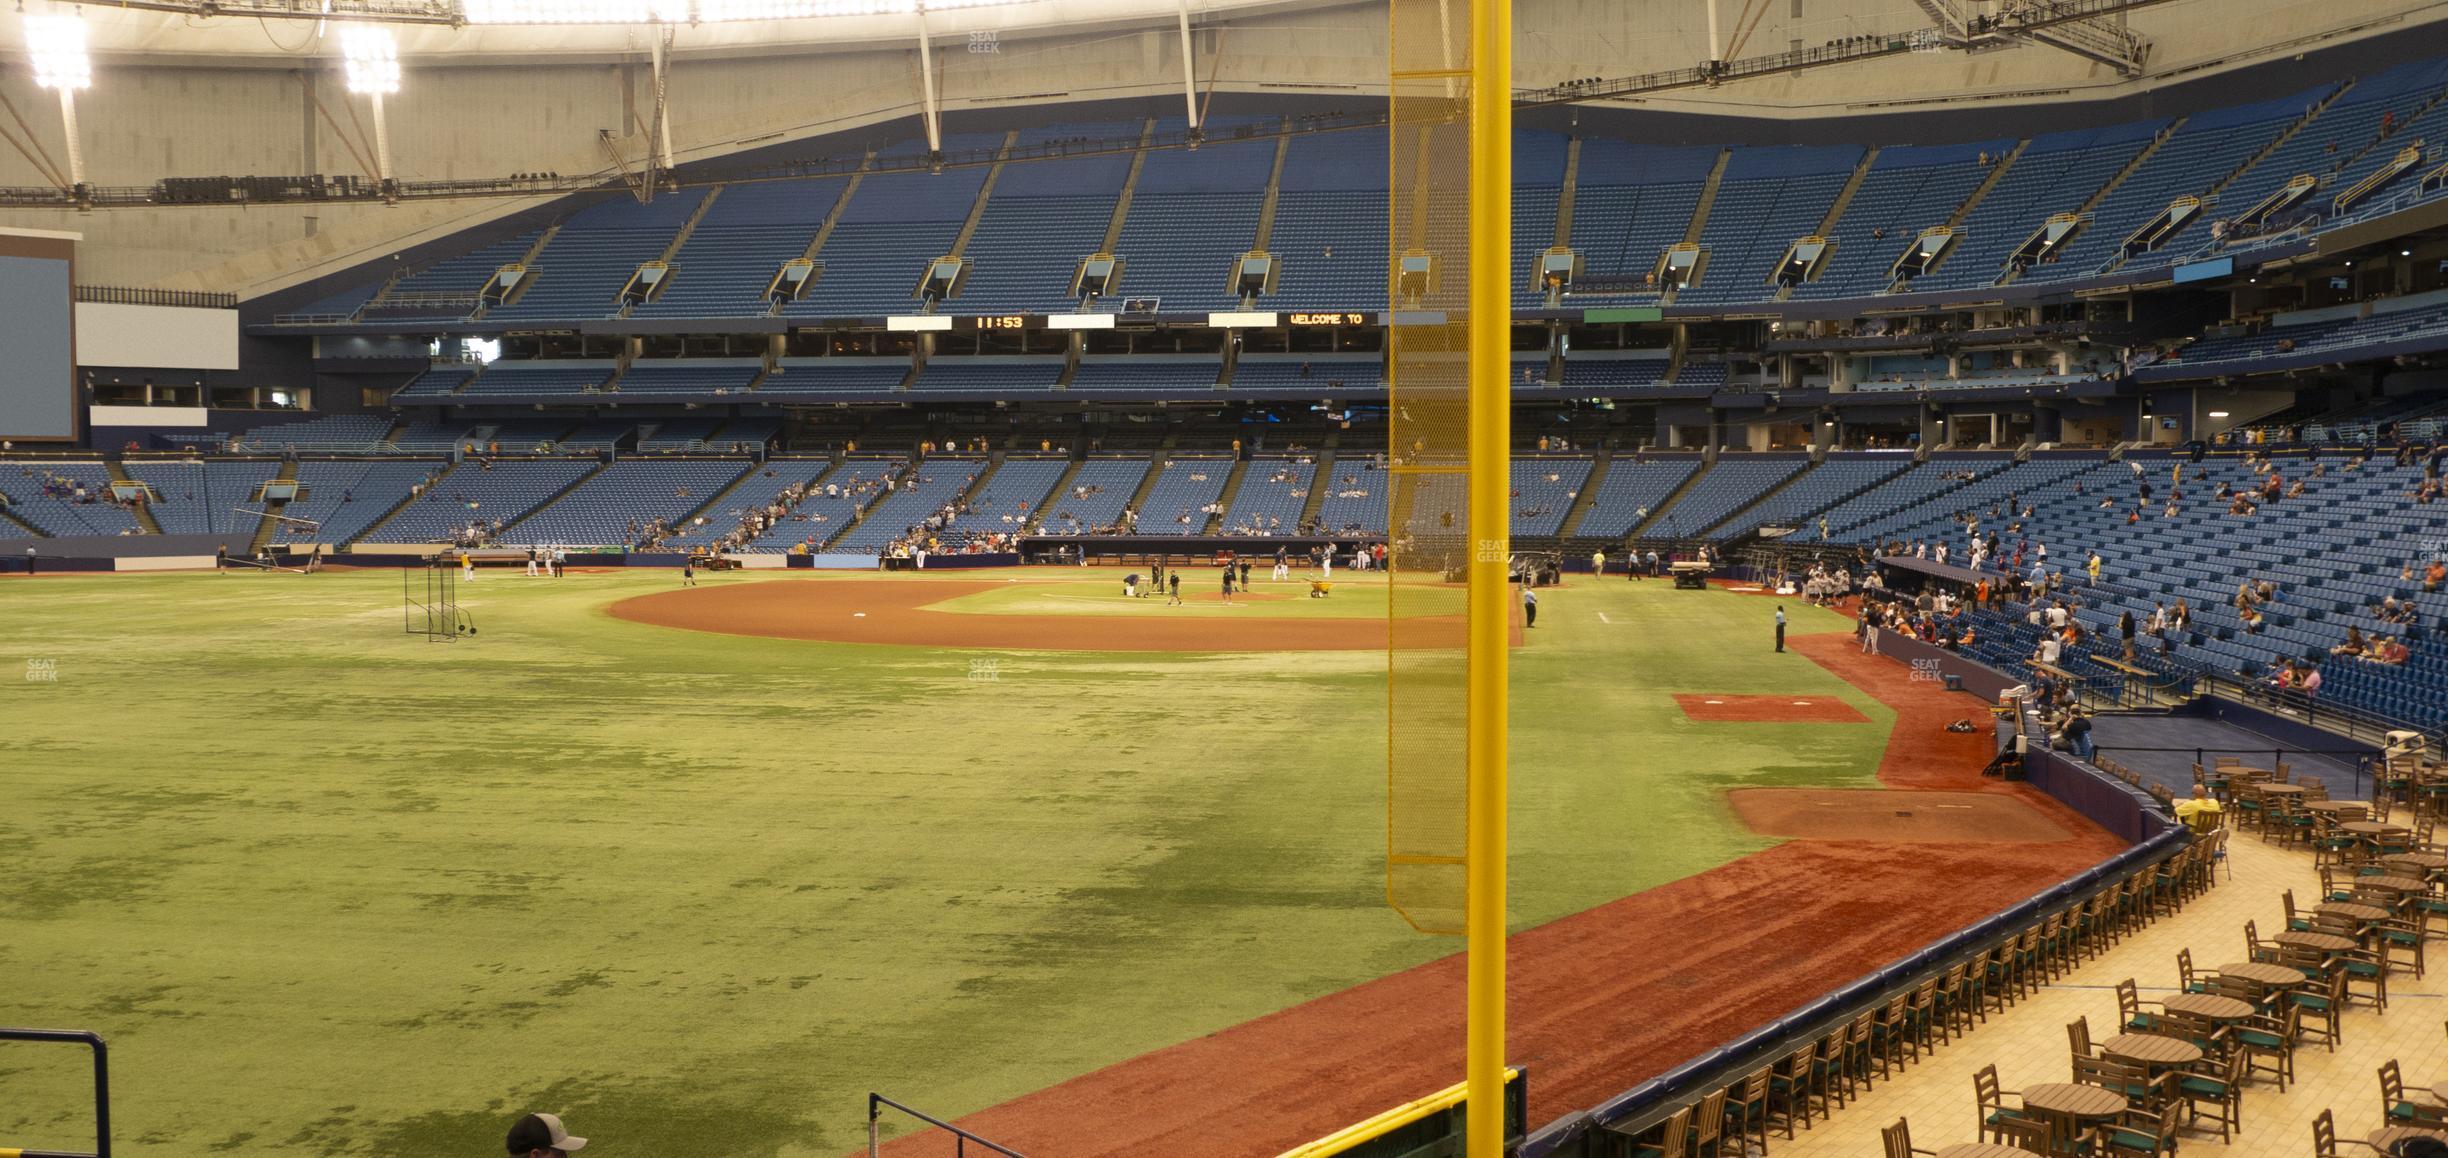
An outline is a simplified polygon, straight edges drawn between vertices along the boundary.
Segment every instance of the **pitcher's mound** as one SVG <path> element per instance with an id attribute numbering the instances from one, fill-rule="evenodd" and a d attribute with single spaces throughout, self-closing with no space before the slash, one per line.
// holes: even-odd
<path id="1" fill-rule="evenodd" d="M 1972 792 L 1762 788 L 1733 790 L 1728 797 L 1743 822 L 1759 834 L 1803 839 L 1975 843 L 2048 843 L 2071 838 L 2070 832 L 2016 798 L 2004 794 Z"/>

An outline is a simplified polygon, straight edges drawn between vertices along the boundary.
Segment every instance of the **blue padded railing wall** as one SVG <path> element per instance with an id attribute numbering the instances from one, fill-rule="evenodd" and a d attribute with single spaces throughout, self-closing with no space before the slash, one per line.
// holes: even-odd
<path id="1" fill-rule="evenodd" d="M 2027 769 L 2047 768 L 2031 782 L 2111 832 L 2136 842 L 2115 856 L 2047 890 L 1958 931 L 1748 1033 L 1639 1084 L 1589 1110 L 1565 1114 L 1531 1134 L 1517 1151 L 1521 1158 L 1579 1158 L 1604 1151 L 1596 1143 L 1600 1130 L 1637 1133 L 1712 1091 L 1733 1084 L 1760 1067 L 1786 1059 L 1793 1051 L 1986 951 L 2011 941 L 2052 915 L 2061 914 L 2136 875 L 2151 873 L 2190 844 L 2193 837 L 2146 794 L 2071 758 L 2035 750 L 2027 756 Z"/>

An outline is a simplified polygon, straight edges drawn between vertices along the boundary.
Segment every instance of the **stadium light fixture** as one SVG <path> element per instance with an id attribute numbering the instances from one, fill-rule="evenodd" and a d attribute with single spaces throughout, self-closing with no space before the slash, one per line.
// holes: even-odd
<path id="1" fill-rule="evenodd" d="M 345 29 L 341 36 L 348 91 L 356 94 L 376 96 L 396 94 L 400 89 L 402 75 L 394 38 L 389 29 L 378 26 L 359 25 Z"/>
<path id="2" fill-rule="evenodd" d="M 91 64 L 86 45 L 86 30 L 81 17 L 73 12 L 28 13 L 23 19 L 23 29 L 37 85 L 58 91 L 64 132 L 69 188 L 82 205 L 87 203 L 86 196 L 88 190 L 75 108 L 75 93 L 92 83 Z"/>
<path id="3" fill-rule="evenodd" d="M 723 22 L 851 16 L 907 14 L 918 11 L 916 0 L 697 0 L 697 18 L 703 22 Z"/>
<path id="4" fill-rule="evenodd" d="M 394 38 L 389 28 L 367 25 L 349 27 L 342 32 L 341 41 L 348 91 L 369 97 L 376 144 L 376 179 L 388 200 L 396 195 L 384 97 L 399 92 L 402 74 Z"/>
<path id="5" fill-rule="evenodd" d="M 91 87 L 92 76 L 84 23 L 80 17 L 72 13 L 27 14 L 23 20 L 25 36 L 36 82 L 42 88 L 68 92 Z"/>
<path id="6" fill-rule="evenodd" d="M 2223 410 L 2214 410 L 2208 412 L 2208 417 L 2214 419 L 2224 419 L 2230 417 L 2230 412 Z"/>
<path id="7" fill-rule="evenodd" d="M 470 24 L 609 24 L 684 23 L 690 19 L 688 0 L 463 0 L 462 12 Z"/>

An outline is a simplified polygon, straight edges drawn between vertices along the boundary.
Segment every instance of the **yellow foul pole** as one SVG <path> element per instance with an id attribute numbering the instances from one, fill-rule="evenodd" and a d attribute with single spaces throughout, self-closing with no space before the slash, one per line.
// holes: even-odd
<path id="1" fill-rule="evenodd" d="M 1470 473 L 1469 524 L 1474 540 L 1468 588 L 1467 949 L 1466 1113 L 1468 1158 L 1500 1158 L 1503 1153 L 1506 984 L 1508 655 L 1512 594 L 1508 583 L 1511 257 L 1511 0 L 1471 0 L 1471 70 L 1468 409 Z"/>

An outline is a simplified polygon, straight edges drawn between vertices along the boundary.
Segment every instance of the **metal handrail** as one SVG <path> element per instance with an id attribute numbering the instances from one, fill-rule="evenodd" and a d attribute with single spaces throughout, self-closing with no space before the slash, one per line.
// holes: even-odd
<path id="1" fill-rule="evenodd" d="M 121 287 L 78 285 L 74 287 L 75 300 L 88 303 L 144 305 L 194 308 L 235 309 L 237 304 L 237 294 L 227 292 L 168 290 L 134 287 Z"/>
<path id="2" fill-rule="evenodd" d="M 31 1149 L 0 1149 L 16 1158 L 109 1158 L 111 1151 L 107 1057 L 105 1041 L 93 1031 L 0 1028 L 0 1040 L 81 1044 L 89 1046 L 92 1052 L 94 1089 L 96 1147 L 92 1152 Z"/>
<path id="3" fill-rule="evenodd" d="M 955 1155 L 965 1155 L 965 1145 L 972 1142 L 1006 1158 L 1025 1158 L 1020 1153 L 977 1136 L 950 1123 L 871 1091 L 868 1096 L 868 1151 L 870 1158 L 879 1158 L 881 1145 L 880 1120 L 883 1107 L 888 1107 L 936 1127 L 951 1132 L 955 1137 Z"/>

